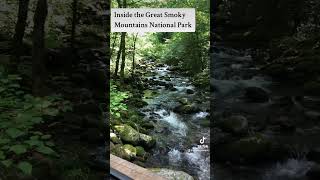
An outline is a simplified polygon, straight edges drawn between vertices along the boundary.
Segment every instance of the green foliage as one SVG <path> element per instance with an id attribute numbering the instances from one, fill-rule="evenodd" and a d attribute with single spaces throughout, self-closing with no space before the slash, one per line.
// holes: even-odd
<path id="1" fill-rule="evenodd" d="M 31 152 L 36 151 L 45 155 L 57 156 L 57 153 L 51 148 L 55 146 L 51 140 L 51 135 L 34 130 L 36 125 L 44 122 L 46 118 L 44 117 L 52 117 L 56 116 L 61 112 L 72 110 L 70 102 L 63 100 L 59 95 L 55 95 L 46 97 L 33 97 L 32 95 L 28 94 L 21 90 L 19 82 L 22 79 L 17 75 L 10 75 L 2 68 L 0 68 L 0 81 L 1 85 L 0 94 L 0 158 L 0 165 L 9 168 L 13 166 L 20 170 L 26 174 L 31 174 L 33 165 L 26 161 L 30 158 Z"/>
<path id="2" fill-rule="evenodd" d="M 127 106 L 122 102 L 125 100 L 129 97 L 128 92 L 124 92 L 117 90 L 117 86 L 111 81 L 110 86 L 110 114 L 115 117 L 118 118 L 122 117 L 121 116 L 121 111 L 125 111 L 127 110 Z"/>

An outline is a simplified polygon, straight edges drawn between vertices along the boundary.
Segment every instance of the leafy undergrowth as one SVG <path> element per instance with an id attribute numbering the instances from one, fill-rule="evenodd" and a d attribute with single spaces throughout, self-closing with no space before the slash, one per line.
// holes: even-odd
<path id="1" fill-rule="evenodd" d="M 43 97 L 34 97 L 31 95 L 24 92 L 20 86 L 21 78 L 17 75 L 8 74 L 4 69 L 0 67 L 0 148 L 0 171 L 13 168 L 25 174 L 32 175 L 32 157 L 33 153 L 40 153 L 45 156 L 52 157 L 58 157 L 59 155 L 54 149 L 55 144 L 51 140 L 51 135 L 41 132 L 35 128 L 35 126 L 45 122 L 46 119 L 56 116 L 61 112 L 72 110 L 70 102 L 64 100 L 58 95 Z"/>
<path id="2" fill-rule="evenodd" d="M 112 82 L 110 84 L 110 112 L 111 116 L 118 118 L 122 117 L 121 116 L 121 111 L 126 111 L 127 109 L 127 107 L 125 103 L 124 102 L 128 97 L 129 99 L 129 93 L 127 92 L 120 91 L 118 90 L 116 85 Z"/>

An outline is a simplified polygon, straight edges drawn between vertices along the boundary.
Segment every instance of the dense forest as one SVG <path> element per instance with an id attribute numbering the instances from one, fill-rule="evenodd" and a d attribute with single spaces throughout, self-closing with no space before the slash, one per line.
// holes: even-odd
<path id="1" fill-rule="evenodd" d="M 214 121 L 213 130 L 214 137 L 213 146 L 214 175 L 215 179 L 229 180 L 233 179 L 246 180 L 293 180 L 297 179 L 302 180 L 319 179 L 319 132 L 320 104 L 319 97 L 320 87 L 319 76 L 320 72 L 319 43 L 320 28 L 319 19 L 320 2 L 310 0 L 268 0 L 254 1 L 220 0 L 212 4 L 211 24 L 213 41 L 211 55 L 212 64 L 211 79 L 211 85 L 215 99 L 213 103 L 215 108 L 211 110 Z"/>
<path id="2" fill-rule="evenodd" d="M 110 38 L 110 115 L 110 147 L 111 153 L 153 171 L 170 179 L 206 179 L 210 178 L 209 169 L 209 152 L 206 152 L 208 156 L 203 158 L 205 153 L 195 152 L 190 152 L 199 141 L 203 135 L 209 136 L 209 126 L 210 122 L 209 115 L 209 41 L 210 17 L 209 1 L 184 0 L 180 1 L 173 0 L 155 1 L 113 0 L 111 7 L 119 8 L 196 8 L 196 32 L 192 33 L 111 33 Z"/>
<path id="3" fill-rule="evenodd" d="M 102 179 L 107 172 L 104 139 L 106 128 L 105 117 L 107 105 L 106 90 L 108 75 L 107 59 L 108 35 L 105 24 L 108 22 L 106 10 L 110 7 L 107 1 L 67 0 L 2 0 L 0 4 L 0 179 Z"/>

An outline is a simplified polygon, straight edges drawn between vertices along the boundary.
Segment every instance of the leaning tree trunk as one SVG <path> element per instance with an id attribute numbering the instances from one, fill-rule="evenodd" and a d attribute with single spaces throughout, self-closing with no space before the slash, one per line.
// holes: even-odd
<path id="1" fill-rule="evenodd" d="M 126 38 L 125 40 L 126 36 L 126 32 L 123 32 L 122 34 L 123 38 L 122 43 L 122 49 L 121 56 L 122 54 L 121 59 L 122 59 L 121 63 L 120 76 L 121 81 L 123 81 L 124 77 L 125 60 L 126 56 Z"/>
<path id="2" fill-rule="evenodd" d="M 23 41 L 24 34 L 25 32 L 26 24 L 28 13 L 29 0 L 19 0 L 19 3 L 18 16 L 15 28 L 14 40 L 13 45 L 14 43 L 14 55 L 17 59 L 21 56 L 21 52 Z"/>
<path id="3" fill-rule="evenodd" d="M 33 94 L 37 96 L 41 96 L 43 92 L 45 78 L 46 74 L 45 65 L 45 46 L 44 42 L 45 34 L 45 24 L 48 11 L 48 9 L 47 0 L 38 0 L 37 5 L 35 12 L 33 22 L 34 20 L 33 37 L 33 48 L 32 52 L 33 66 L 32 72 L 33 86 L 32 88 Z"/>
<path id="4" fill-rule="evenodd" d="M 72 5 L 72 17 L 73 15 L 72 20 L 71 35 L 71 41 L 70 39 L 71 44 L 71 48 L 74 48 L 74 44 L 76 31 L 77 19 L 77 14 L 78 10 L 77 6 L 78 4 L 78 0 L 73 0 Z"/>

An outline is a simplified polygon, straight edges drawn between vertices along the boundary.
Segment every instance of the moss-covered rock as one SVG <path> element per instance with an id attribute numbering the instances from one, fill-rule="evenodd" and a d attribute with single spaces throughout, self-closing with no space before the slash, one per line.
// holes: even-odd
<path id="1" fill-rule="evenodd" d="M 117 137 L 115 133 L 110 133 L 110 139 L 113 143 L 117 144 L 121 144 L 121 140 Z"/>
<path id="2" fill-rule="evenodd" d="M 174 112 L 182 114 L 189 114 L 199 112 L 200 110 L 198 106 L 194 104 L 187 104 L 185 105 L 176 106 L 178 107 L 174 108 Z"/>
<path id="3" fill-rule="evenodd" d="M 126 124 L 122 125 L 119 125 L 114 127 L 117 132 L 119 132 L 120 136 L 121 139 L 126 142 L 135 145 L 141 145 L 145 147 L 150 148 L 155 145 L 155 139 L 151 136 L 141 133 L 140 133 L 136 130 L 130 126 Z"/>
<path id="4" fill-rule="evenodd" d="M 139 132 L 135 130 L 135 129 L 128 125 L 124 124 L 125 125 L 120 125 L 114 126 L 115 130 L 120 134 L 120 138 L 124 141 L 130 143 L 134 145 L 138 145 L 139 139 Z"/>
<path id="5" fill-rule="evenodd" d="M 145 156 L 146 153 L 143 147 L 139 146 L 136 146 L 136 154 L 137 156 L 141 156 L 141 157 Z"/>
<path id="6" fill-rule="evenodd" d="M 112 150 L 111 148 L 111 154 L 112 154 L 119 157 L 124 159 L 129 160 L 131 159 L 131 156 L 127 153 L 122 145 L 118 144 L 117 145 L 116 144 Z"/>
<path id="7" fill-rule="evenodd" d="M 136 157 L 137 151 L 135 147 L 129 144 L 125 144 L 123 147 L 124 150 L 126 154 L 132 158 Z"/>
<path id="8" fill-rule="evenodd" d="M 144 134 L 140 133 L 141 144 L 146 147 L 149 148 L 153 147 L 155 144 L 155 139 L 151 136 Z"/>

